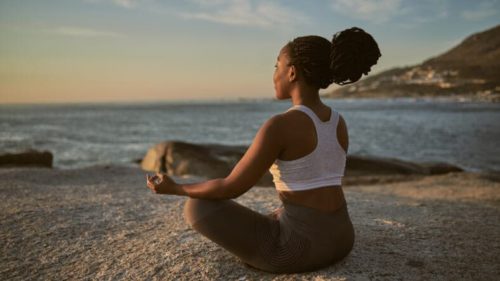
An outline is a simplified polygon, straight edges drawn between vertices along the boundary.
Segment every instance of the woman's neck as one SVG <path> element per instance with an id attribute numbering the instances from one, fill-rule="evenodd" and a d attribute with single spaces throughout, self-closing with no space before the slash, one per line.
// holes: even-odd
<path id="1" fill-rule="evenodd" d="M 295 105 L 303 105 L 307 106 L 311 108 L 317 107 L 317 106 L 322 104 L 322 103 L 319 97 L 319 90 L 311 87 L 309 87 L 306 85 L 301 85 L 303 86 L 299 86 L 293 90 L 292 91 L 290 95 L 291 96 L 292 104 Z"/>

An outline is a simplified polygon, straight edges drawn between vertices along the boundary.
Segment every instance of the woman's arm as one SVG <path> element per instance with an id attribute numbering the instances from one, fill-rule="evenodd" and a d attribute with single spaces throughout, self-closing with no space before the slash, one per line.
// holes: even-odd
<path id="1" fill-rule="evenodd" d="M 339 143 L 346 153 L 347 155 L 349 144 L 349 140 L 347 126 L 345 122 L 345 121 L 341 115 L 339 115 L 339 122 L 337 128 L 337 138 Z"/>
<path id="2" fill-rule="evenodd" d="M 160 193 L 187 196 L 194 198 L 215 199 L 225 199 L 236 198 L 250 189 L 264 174 L 269 168 L 278 156 L 283 146 L 280 129 L 280 125 L 281 115 L 276 115 L 264 123 L 257 133 L 251 145 L 229 175 L 225 178 L 214 179 L 194 184 L 176 184 L 165 176 L 160 176 L 163 182 L 156 184 L 152 183 L 148 177 L 148 186 L 155 192 Z"/>

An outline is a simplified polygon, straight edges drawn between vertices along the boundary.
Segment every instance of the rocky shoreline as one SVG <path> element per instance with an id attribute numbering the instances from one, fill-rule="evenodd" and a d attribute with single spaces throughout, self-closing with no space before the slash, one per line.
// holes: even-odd
<path id="1" fill-rule="evenodd" d="M 172 176 L 193 176 L 210 179 L 224 177 L 228 175 L 248 148 L 244 146 L 229 146 L 213 144 L 196 144 L 179 141 L 166 141 L 157 144 L 149 149 L 144 158 L 140 161 L 141 167 L 144 171 L 159 172 L 164 172 Z M 443 174 L 454 172 L 463 172 L 462 168 L 446 163 L 435 162 L 429 163 L 414 163 L 397 159 L 368 156 L 348 155 L 344 182 L 349 185 L 359 182 L 367 183 L 381 181 L 401 181 L 420 176 Z M 267 171 L 256 185 L 263 186 L 274 186 L 271 174 Z"/>
<path id="2" fill-rule="evenodd" d="M 165 141 L 155 145 L 149 149 L 143 158 L 131 161 L 132 165 L 140 166 L 143 172 L 163 172 L 172 177 L 187 181 L 200 181 L 227 176 L 249 147 L 214 144 L 198 144 L 179 141 Z M 443 162 L 425 162 L 417 163 L 393 158 L 369 156 L 348 155 L 347 159 L 345 175 L 342 181 L 344 186 L 384 184 L 418 180 L 428 176 L 435 175 L 468 172 L 457 166 Z M 30 149 L 25 152 L 0 154 L 0 169 L 19 169 L 35 167 L 53 168 L 53 154 L 48 151 L 39 151 Z M 274 187 L 271 174 L 267 171 L 255 186 L 261 187 Z M 500 180 L 500 171 L 486 171 L 479 174 L 492 180 Z M 98 168 L 106 169 L 120 164 L 110 165 L 97 165 L 84 168 L 69 169 L 74 170 Z"/>
<path id="3" fill-rule="evenodd" d="M 148 150 L 144 157 L 133 162 L 139 164 L 144 171 L 155 172 L 164 172 L 171 176 L 182 177 L 188 177 L 200 179 L 209 179 L 226 177 L 244 154 L 248 147 L 244 146 L 235 146 L 215 144 L 198 144 L 179 141 L 165 141 L 155 145 Z M 344 180 L 344 184 L 348 185 L 403 181 L 417 178 L 422 176 L 444 174 L 454 172 L 464 172 L 460 167 L 442 162 L 417 163 L 391 158 L 370 156 L 348 155 Z M 53 154 L 47 151 L 28 150 L 24 152 L 0 155 L 0 167 L 52 167 Z M 273 187 L 272 176 L 267 171 L 258 182 L 257 186 Z"/>

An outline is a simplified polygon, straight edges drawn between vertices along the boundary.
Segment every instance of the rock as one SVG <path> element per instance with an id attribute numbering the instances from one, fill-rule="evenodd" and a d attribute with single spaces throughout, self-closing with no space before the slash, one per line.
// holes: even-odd
<path id="1" fill-rule="evenodd" d="M 0 169 L 0 187 L 2 223 L 0 229 L 2 255 L 0 280 L 62 280 L 71 278 L 77 280 L 236 280 L 240 279 L 285 281 L 294 280 L 497 280 L 499 267 L 498 249 L 500 184 L 486 181 L 476 174 L 462 173 L 454 175 L 424 177 L 419 181 L 375 187 L 357 186 L 344 190 L 356 237 L 353 251 L 340 262 L 317 271 L 294 274 L 272 274 L 251 268 L 234 255 L 192 229 L 184 220 L 182 211 L 186 197 L 155 194 L 145 187 L 144 172 L 137 168 L 118 165 L 105 169 L 101 166 L 71 169 Z M 265 215 L 280 207 L 282 203 L 274 190 L 252 188 L 234 201 Z M 396 227 L 397 223 L 403 223 L 405 227 Z"/>
<path id="2" fill-rule="evenodd" d="M 165 152 L 167 144 L 168 143 L 164 142 L 155 145 L 155 146 L 149 149 L 145 156 L 142 160 L 140 164 L 142 169 L 147 171 L 160 172 L 166 172 L 165 159 Z"/>
<path id="3" fill-rule="evenodd" d="M 377 175 L 400 174 L 426 174 L 425 170 L 420 165 L 413 163 L 396 159 L 391 158 L 387 158 L 368 156 L 364 156 L 348 155 L 346 163 L 346 176 L 369 175 Z"/>
<path id="4" fill-rule="evenodd" d="M 370 156 L 363 156 L 349 155 L 347 159 L 346 168 L 346 177 L 350 176 L 369 175 L 393 175 L 397 174 L 404 175 L 431 175 L 444 174 L 452 172 L 461 172 L 464 170 L 457 166 L 441 162 L 433 162 L 415 163 L 392 158 L 386 158 Z"/>
<path id="5" fill-rule="evenodd" d="M 427 174 L 431 175 L 444 174 L 452 172 L 461 172 L 465 171 L 462 168 L 452 165 L 448 163 L 438 162 L 425 162 L 420 164 L 427 172 Z"/>
<path id="6" fill-rule="evenodd" d="M 29 166 L 34 167 L 32 166 L 39 167 L 47 167 L 51 168 L 53 161 L 53 156 L 51 152 L 45 151 L 41 152 L 36 150 L 31 149 L 24 152 L 18 153 L 7 153 L 0 155 L 0 167 L 22 167 Z"/>
<path id="7" fill-rule="evenodd" d="M 165 164 L 167 173 L 175 175 L 184 175 L 189 174 L 198 175 L 202 175 L 209 178 L 215 178 L 226 177 L 231 172 L 230 161 L 226 161 L 214 150 L 207 146 L 186 143 L 184 142 L 168 142 L 165 147 Z"/>
<path id="8" fill-rule="evenodd" d="M 248 148 L 244 146 L 233 146 L 213 144 L 195 144 L 178 141 L 166 141 L 156 145 L 148 151 L 141 163 L 141 168 L 148 171 L 160 172 L 164 172 L 172 176 L 193 175 L 208 178 L 219 178 L 227 176 L 242 157 Z M 272 177 L 268 171 L 257 184 L 261 186 L 273 186 Z"/>

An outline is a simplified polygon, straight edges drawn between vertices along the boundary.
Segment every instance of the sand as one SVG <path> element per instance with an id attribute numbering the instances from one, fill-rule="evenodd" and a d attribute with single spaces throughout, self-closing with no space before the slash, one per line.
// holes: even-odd
<path id="1" fill-rule="evenodd" d="M 0 280 L 274 280 L 497 280 L 500 273 L 500 184 L 497 179 L 469 173 L 461 173 L 419 178 L 411 181 L 345 187 L 349 210 L 356 232 L 355 246 L 349 256 L 337 264 L 316 272 L 279 275 L 262 272 L 248 267 L 229 253 L 190 229 L 181 216 L 185 197 L 155 195 L 145 187 L 144 172 L 134 167 L 102 166 L 75 170 L 32 168 L 0 169 Z M 281 205 L 273 188 L 253 188 L 236 201 L 266 214 Z"/>

